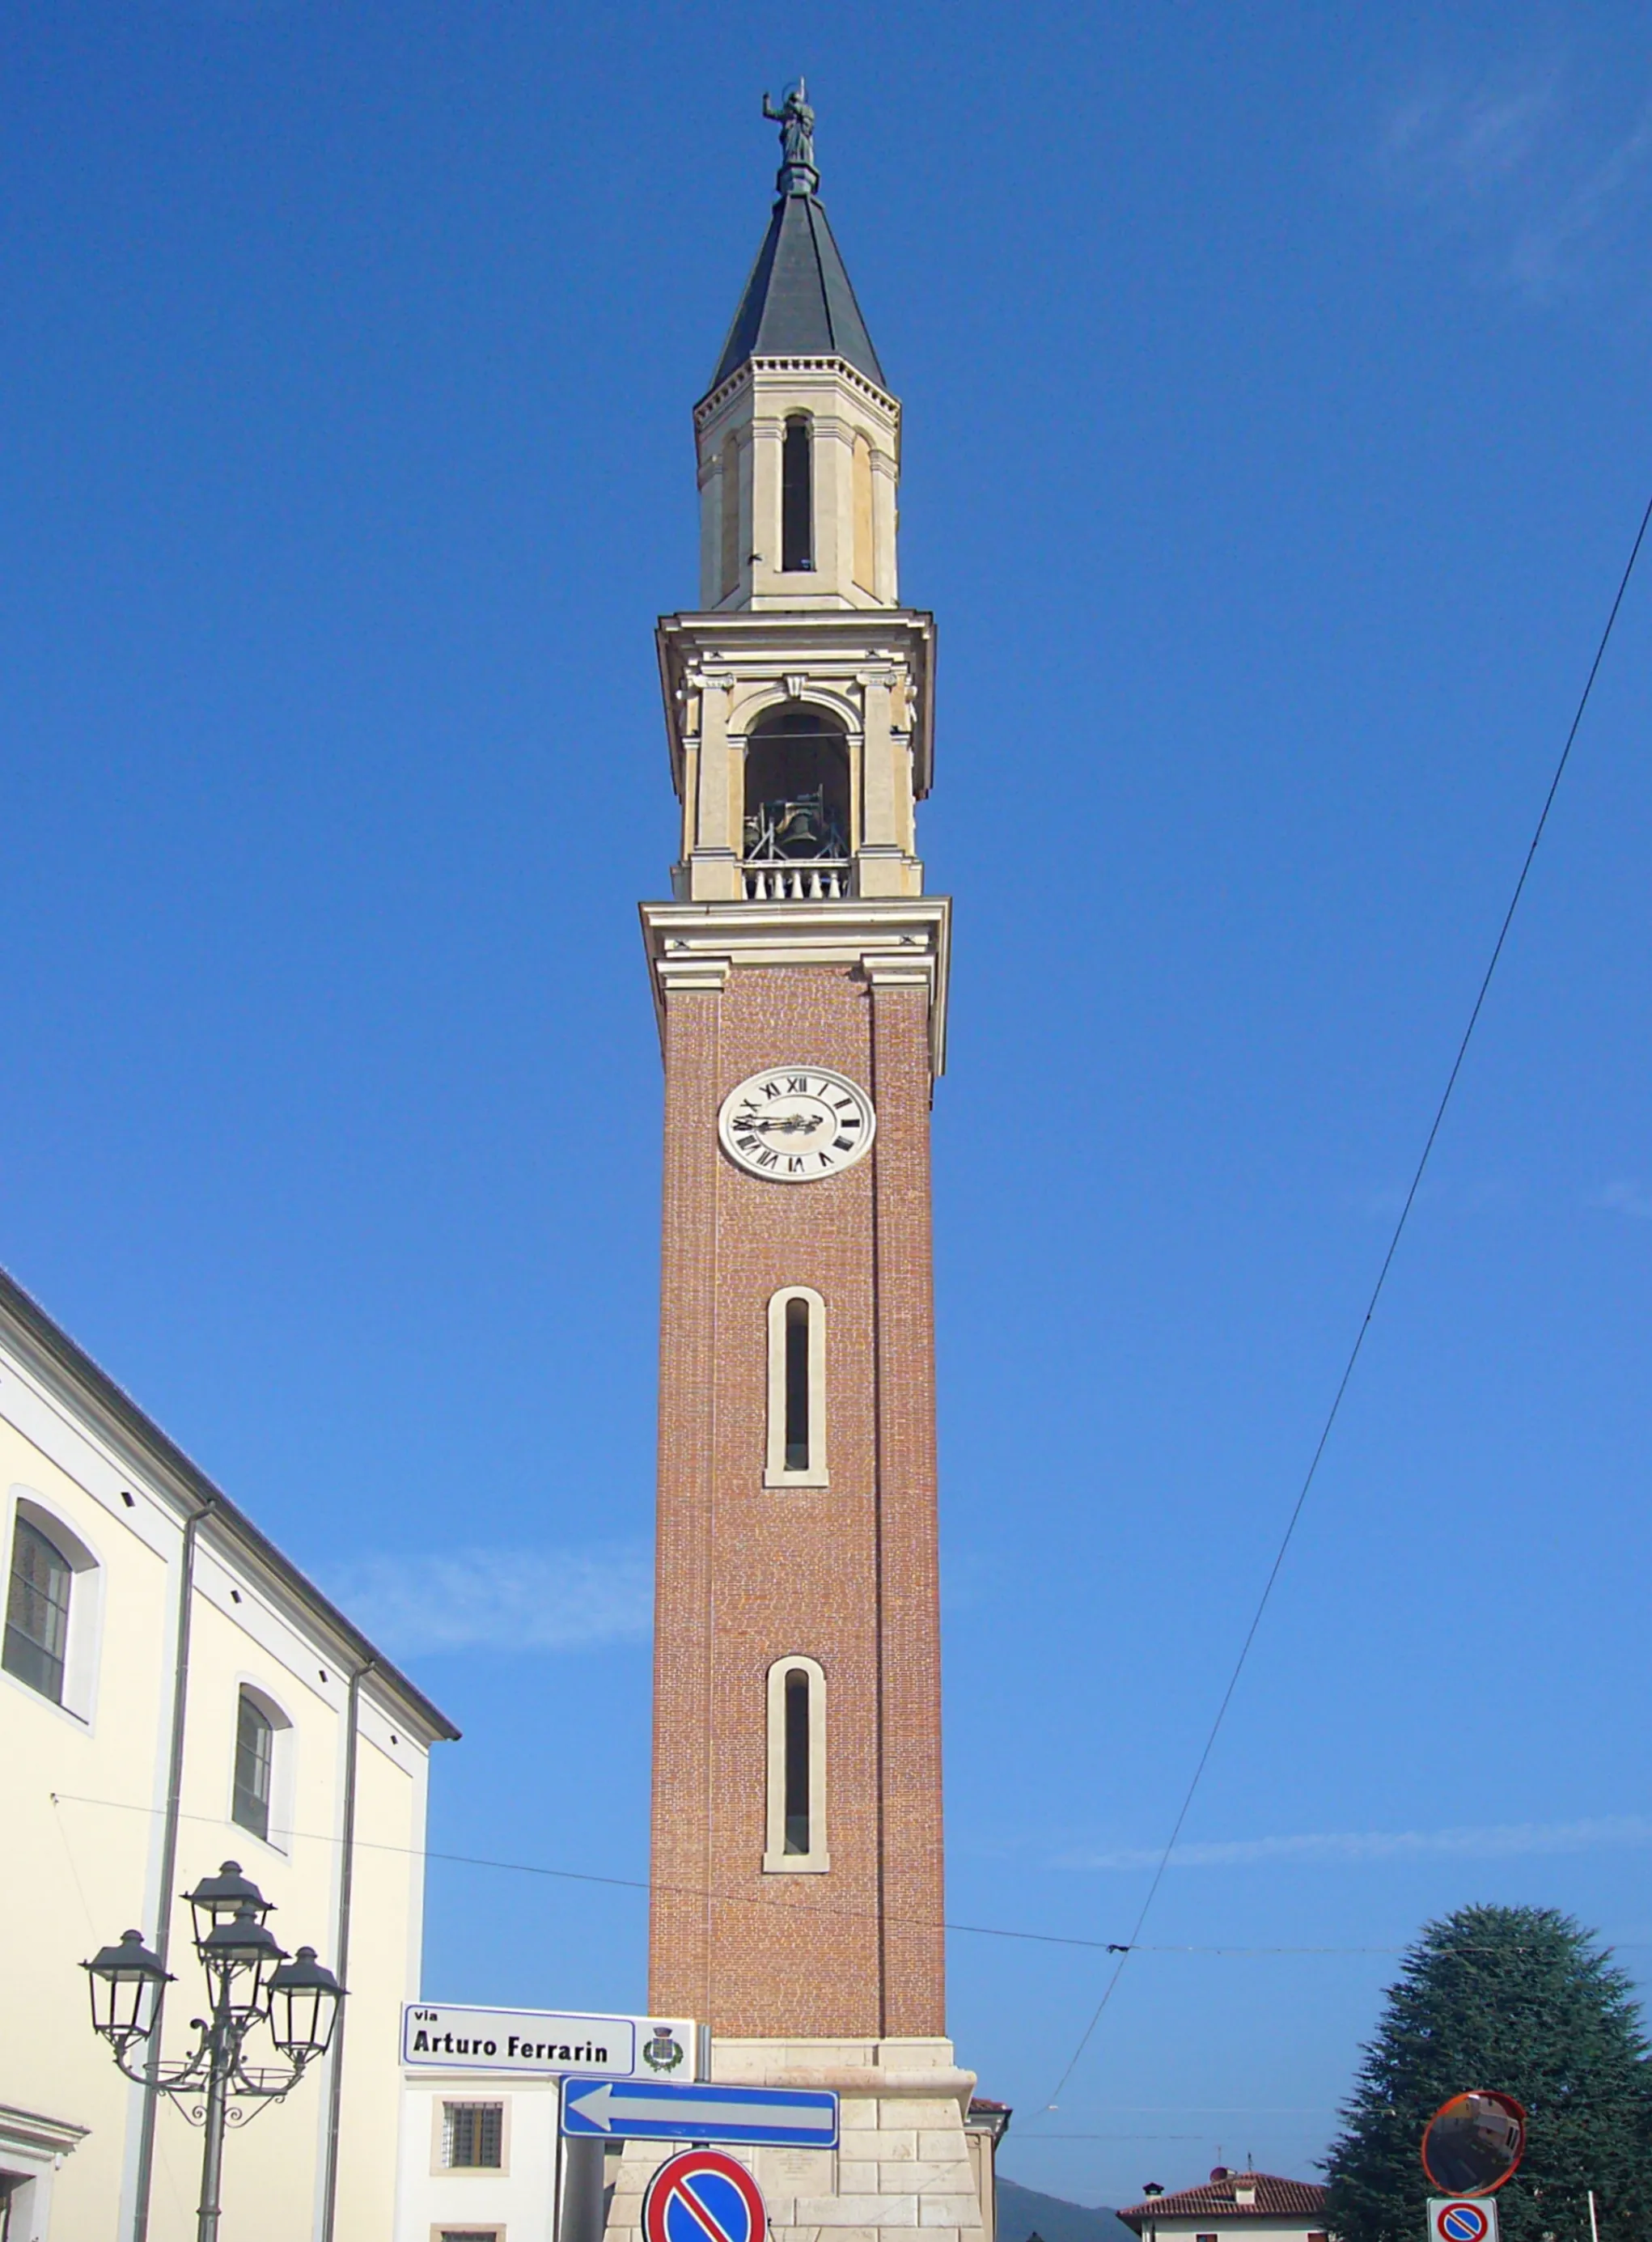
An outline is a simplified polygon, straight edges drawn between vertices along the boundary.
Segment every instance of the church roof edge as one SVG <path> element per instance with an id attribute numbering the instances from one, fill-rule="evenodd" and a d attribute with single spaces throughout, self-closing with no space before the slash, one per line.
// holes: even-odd
<path id="1" fill-rule="evenodd" d="M 8 1324 L 123 1435 L 229 1537 L 282 1583 L 359 1661 L 364 1674 L 413 1714 L 435 1741 L 457 1741 L 461 1732 L 230 1499 L 7 1272 L 0 1268 L 0 1331 Z"/>

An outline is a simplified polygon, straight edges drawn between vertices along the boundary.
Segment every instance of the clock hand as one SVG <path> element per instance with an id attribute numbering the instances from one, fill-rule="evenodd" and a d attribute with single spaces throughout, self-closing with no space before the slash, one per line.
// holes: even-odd
<path id="1" fill-rule="evenodd" d="M 821 1125 L 820 1117 L 812 1115 L 776 1116 L 773 1115 L 741 1114 L 736 1117 L 736 1125 L 760 1131 L 775 1131 L 789 1133 L 814 1131 Z"/>

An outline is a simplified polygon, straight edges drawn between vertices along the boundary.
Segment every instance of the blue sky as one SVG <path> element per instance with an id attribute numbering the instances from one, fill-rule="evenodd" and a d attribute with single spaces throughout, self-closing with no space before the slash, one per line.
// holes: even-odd
<path id="1" fill-rule="evenodd" d="M 1629 6 L 1093 5 L 569 9 L 424 0 L 21 0 L 0 91 L 0 478 L 8 1063 L 0 1121 L 0 1257 L 302 1563 L 349 1601 L 467 1731 L 433 1776 L 438 1850 L 622 1880 L 644 1876 L 659 1077 L 634 902 L 662 892 L 674 835 L 650 630 L 696 594 L 690 420 L 766 218 L 775 149 L 758 97 L 808 70 L 829 209 L 906 419 L 902 581 L 942 629 L 937 789 L 922 826 L 931 883 L 958 899 L 951 1068 L 936 1104 L 952 1918 L 1079 1940 L 1127 1934 L 1308 1460 L 1652 480 L 1652 61 Z M 1146 1936 L 1158 1947 L 1337 1950 L 1139 1955 L 1053 2112 L 1044 2109 L 1105 1981 L 1098 1953 L 961 1930 L 951 1941 L 952 2029 L 986 2091 L 1017 2105 L 1006 2170 L 1090 2202 L 1197 2178 L 1219 2154 L 1301 2173 L 1321 2150 L 1399 1949 L 1429 1915 L 1468 1900 L 1549 1901 L 1575 1910 L 1652 1977 L 1645 1605 L 1652 1158 L 1647 1074 L 1651 580 L 1634 587 L 1458 1098 L 1297 1543 Z M 432 1870 L 426 1989 L 433 1997 L 628 2008 L 643 1999 L 643 1908 L 634 1890 L 440 1862 Z"/>

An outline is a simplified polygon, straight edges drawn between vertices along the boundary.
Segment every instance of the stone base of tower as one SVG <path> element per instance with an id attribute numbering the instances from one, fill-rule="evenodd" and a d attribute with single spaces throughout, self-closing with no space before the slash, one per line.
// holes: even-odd
<path id="1" fill-rule="evenodd" d="M 836 2151 L 765 2149 L 733 2151 L 753 2171 L 768 2206 L 772 2242 L 876 2242 L 888 2230 L 925 2242 L 991 2242 L 991 2212 L 983 2220 L 983 2186 L 991 2205 L 991 2166 L 977 2171 L 965 2125 L 977 2075 L 957 2068 L 949 2039 L 761 2040 L 728 2038 L 713 2043 L 712 2076 L 726 2083 L 828 2088 L 840 2095 L 840 2145 Z M 648 2180 L 668 2151 L 655 2145 L 630 2144 L 609 2166 L 606 2242 L 641 2242 L 641 2201 Z"/>

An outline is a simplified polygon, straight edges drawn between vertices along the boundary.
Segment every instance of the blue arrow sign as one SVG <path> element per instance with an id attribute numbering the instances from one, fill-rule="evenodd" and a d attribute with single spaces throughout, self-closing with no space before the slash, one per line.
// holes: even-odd
<path id="1" fill-rule="evenodd" d="M 838 2097 L 823 2091 L 571 2077 L 564 2084 L 561 2130 L 565 2137 L 829 2148 L 838 2145 Z"/>

